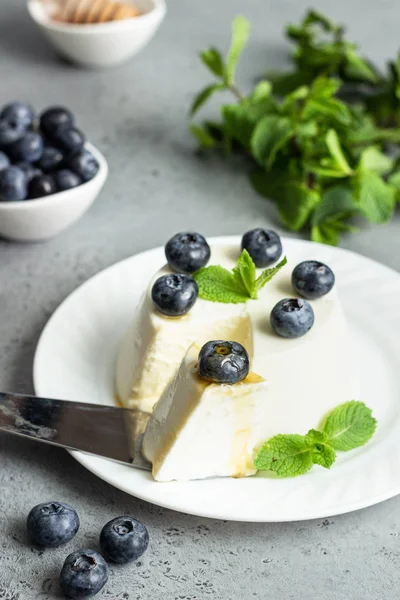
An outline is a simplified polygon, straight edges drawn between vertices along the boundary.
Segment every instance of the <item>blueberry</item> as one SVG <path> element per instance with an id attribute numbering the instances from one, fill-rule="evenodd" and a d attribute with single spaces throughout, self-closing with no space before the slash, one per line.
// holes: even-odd
<path id="1" fill-rule="evenodd" d="M 297 293 L 306 298 L 311 299 L 316 299 L 325 295 L 331 291 L 335 282 L 335 276 L 331 269 L 326 265 L 320 262 L 312 260 L 301 262 L 295 269 L 292 274 L 292 284 Z"/>
<path id="2" fill-rule="evenodd" d="M 198 296 L 198 287 L 196 282 L 189 276 L 185 274 L 167 274 L 157 279 L 152 288 L 152 299 L 158 311 L 165 315 L 172 317 L 180 316 L 186 313 L 192 308 L 196 301 Z"/>
<path id="3" fill-rule="evenodd" d="M 0 201 L 18 201 L 25 200 L 27 196 L 27 181 L 23 170 L 15 166 L 10 166 L 0 172 Z"/>
<path id="4" fill-rule="evenodd" d="M 63 191 L 79 186 L 82 182 L 81 178 L 75 173 L 68 169 L 62 169 L 55 172 L 53 175 L 55 182 L 59 191 Z"/>
<path id="5" fill-rule="evenodd" d="M 48 175 L 40 175 L 33 177 L 29 184 L 29 198 L 34 199 L 43 197 L 57 193 L 57 187 L 54 179 L 51 175 L 47 174 Z"/>
<path id="6" fill-rule="evenodd" d="M 70 128 L 74 126 L 74 119 L 72 114 L 67 108 L 56 106 L 46 109 L 40 116 L 40 127 L 43 133 L 50 139 L 59 131 Z"/>
<path id="7" fill-rule="evenodd" d="M 26 181 L 29 183 L 33 177 L 37 176 L 42 174 L 42 171 L 38 168 L 34 166 L 30 163 L 21 161 L 14 164 L 18 167 L 25 173 Z"/>
<path id="8" fill-rule="evenodd" d="M 0 145 L 5 146 L 12 144 L 21 139 L 26 133 L 26 127 L 22 124 L 18 122 L 13 119 L 7 118 L 2 118 L 0 121 Z"/>
<path id="9" fill-rule="evenodd" d="M 247 377 L 250 367 L 250 363 L 249 356 L 246 350 L 240 343 L 232 341 L 217 340 L 207 342 L 202 348 L 199 354 L 198 368 L 198 374 L 203 378 L 207 380 L 219 383 L 234 384 L 241 381 Z"/>
<path id="10" fill-rule="evenodd" d="M 13 102 L 6 105 L 2 110 L 0 114 L 0 119 L 10 119 L 22 125 L 27 129 L 33 126 L 34 118 L 34 114 L 33 110 L 31 106 L 25 103 L 19 102 Z"/>
<path id="11" fill-rule="evenodd" d="M 289 338 L 296 338 L 305 335 L 312 327 L 314 323 L 314 312 L 311 306 L 306 300 L 294 298 L 286 298 L 277 303 L 273 309 L 270 316 L 270 322 L 273 329 L 276 333 L 282 337 Z"/>
<path id="12" fill-rule="evenodd" d="M 52 139 L 53 143 L 64 152 L 67 154 L 76 153 L 82 150 L 85 142 L 85 137 L 83 133 L 76 128 L 69 128 L 67 129 L 63 129 L 55 133 Z"/>
<path id="13" fill-rule="evenodd" d="M 64 159 L 64 156 L 60 150 L 52 146 L 45 146 L 41 157 L 37 162 L 37 166 L 44 172 L 49 172 L 55 170 L 60 167 Z"/>
<path id="14" fill-rule="evenodd" d="M 83 149 L 81 152 L 71 157 L 68 162 L 68 167 L 78 175 L 79 175 L 84 182 L 91 180 L 97 173 L 99 169 L 99 165 L 95 157 L 87 150 Z"/>
<path id="15" fill-rule="evenodd" d="M 104 587 L 108 580 L 109 572 L 109 568 L 103 557 L 96 551 L 89 549 L 75 551 L 67 557 L 61 571 L 59 580 L 62 591 L 68 596 L 72 598 L 88 598 L 94 596 Z"/>
<path id="16" fill-rule="evenodd" d="M 43 144 L 43 139 L 40 134 L 33 132 L 28 132 L 20 139 L 12 144 L 9 149 L 9 153 L 14 162 L 24 161 L 25 162 L 38 162 L 43 152 L 44 142 Z"/>
<path id="17" fill-rule="evenodd" d="M 165 252 L 166 258 L 170 267 L 177 272 L 192 273 L 205 266 L 210 258 L 210 248 L 205 238 L 198 233 L 187 232 L 183 232 L 175 235 L 168 241 L 165 247 Z"/>
<path id="18" fill-rule="evenodd" d="M 142 523 L 131 517 L 123 516 L 114 519 L 107 523 L 103 528 L 100 535 L 100 544 L 101 550 L 106 559 L 120 564 L 124 564 L 136 560 L 146 551 L 149 541 L 149 535 L 147 529 Z"/>
<path id="19" fill-rule="evenodd" d="M 279 235 L 273 231 L 259 228 L 248 231 L 242 236 L 242 249 L 246 249 L 255 263 L 256 267 L 267 267 L 273 264 L 281 257 L 282 251 L 282 244 Z"/>
<path id="20" fill-rule="evenodd" d="M 30 510 L 27 520 L 27 528 L 29 539 L 34 543 L 40 546 L 47 547 L 57 547 L 69 541 L 74 537 L 78 530 L 80 525 L 78 514 L 72 507 L 67 504 L 58 502 L 41 503 Z"/>
<path id="21" fill-rule="evenodd" d="M 0 151 L 0 171 L 5 169 L 10 166 L 10 162 L 8 157 L 5 153 Z"/>

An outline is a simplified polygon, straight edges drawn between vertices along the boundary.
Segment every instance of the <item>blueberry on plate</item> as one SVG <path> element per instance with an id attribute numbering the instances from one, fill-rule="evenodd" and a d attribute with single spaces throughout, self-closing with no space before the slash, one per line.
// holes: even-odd
<path id="1" fill-rule="evenodd" d="M 25 200 L 27 197 L 27 181 L 23 170 L 15 166 L 10 166 L 0 172 L 0 201 L 12 202 Z"/>
<path id="2" fill-rule="evenodd" d="M 326 264 L 313 260 L 309 260 L 301 263 L 294 268 L 292 275 L 292 284 L 296 292 L 307 299 L 316 299 L 325 295 L 331 291 L 335 282 L 335 277 L 333 272 Z"/>
<path id="3" fill-rule="evenodd" d="M 59 149 L 52 146 L 46 146 L 43 148 L 43 152 L 40 158 L 36 163 L 39 168 L 44 172 L 50 172 L 55 170 L 60 167 L 64 159 L 64 155 L 62 153 Z"/>
<path id="4" fill-rule="evenodd" d="M 250 369 L 250 361 L 249 356 L 246 350 L 240 343 L 232 341 L 217 340 L 207 342 L 202 348 L 199 354 L 199 358 L 197 370 L 199 375 L 206 380 L 218 383 L 234 384 L 239 382 L 246 378 Z"/>
<path id="5" fill-rule="evenodd" d="M 280 336 L 286 338 L 297 338 L 306 334 L 312 327 L 314 323 L 314 312 L 311 306 L 307 300 L 294 298 L 287 298 L 278 302 L 272 310 L 270 317 L 270 322 L 273 329 Z"/>
<path id="6" fill-rule="evenodd" d="M 5 169 L 10 166 L 10 162 L 8 157 L 5 153 L 0 151 L 0 171 Z"/>
<path id="7" fill-rule="evenodd" d="M 29 199 L 35 199 L 43 197 L 57 193 L 58 190 L 54 178 L 49 174 L 44 174 L 33 177 L 29 184 Z"/>
<path id="8" fill-rule="evenodd" d="M 36 505 L 30 512 L 27 519 L 27 528 L 29 539 L 34 543 L 43 547 L 57 547 L 71 540 L 78 531 L 80 524 L 78 515 L 74 508 L 65 503 L 55 502 L 49 502 Z"/>
<path id="9" fill-rule="evenodd" d="M 95 157 L 87 150 L 83 149 L 82 151 L 77 154 L 73 155 L 68 161 L 68 168 L 80 176 L 83 182 L 86 182 L 92 179 L 97 173 L 99 169 L 99 164 Z"/>
<path id="10" fill-rule="evenodd" d="M 9 149 L 9 154 L 15 163 L 16 162 L 22 161 L 31 163 L 39 161 L 43 152 L 44 142 L 40 134 L 33 132 L 27 132 L 22 138 L 12 144 Z"/>
<path id="11" fill-rule="evenodd" d="M 26 133 L 26 127 L 22 124 L 18 122 L 13 119 L 7 118 L 2 118 L 0 121 L 0 145 L 7 146 L 14 143 L 22 138 Z"/>
<path id="12" fill-rule="evenodd" d="M 167 316 L 174 317 L 182 316 L 190 310 L 196 302 L 198 295 L 198 286 L 194 279 L 185 274 L 179 274 L 169 274 L 162 276 L 156 280 L 152 288 L 152 299 L 158 311 Z"/>
<path id="13" fill-rule="evenodd" d="M 22 161 L 15 163 L 15 166 L 19 167 L 25 174 L 26 179 L 28 184 L 34 176 L 42 175 L 42 171 L 37 167 L 36 167 L 30 163 Z"/>
<path id="14" fill-rule="evenodd" d="M 85 549 L 74 552 L 67 557 L 61 571 L 59 581 L 61 589 L 68 597 L 75 598 L 89 598 L 97 594 L 104 586 L 108 582 L 109 568 L 103 557 L 96 551 L 89 549 Z"/>
<path id="15" fill-rule="evenodd" d="M 68 109 L 58 106 L 51 107 L 42 112 L 40 116 L 40 130 L 50 139 L 54 135 L 61 130 L 70 128 L 74 126 L 74 119 L 72 113 Z"/>
<path id="16" fill-rule="evenodd" d="M 100 544 L 101 550 L 106 559 L 120 564 L 124 564 L 138 559 L 147 549 L 149 542 L 149 536 L 147 528 L 142 523 L 131 517 L 127 516 L 123 516 L 114 519 L 107 523 L 103 528 L 100 535 Z"/>
<path id="17" fill-rule="evenodd" d="M 77 174 L 72 171 L 68 169 L 62 169 L 52 174 L 53 175 L 55 182 L 59 191 L 63 191 L 79 186 L 82 182 L 81 178 Z"/>
<path id="18" fill-rule="evenodd" d="M 172 269 L 178 272 L 188 273 L 192 273 L 205 266 L 208 262 L 210 258 L 210 248 L 206 240 L 201 234 L 192 232 L 183 232 L 175 235 L 168 241 L 165 247 L 165 255 L 169 265 Z"/>
<path id="19" fill-rule="evenodd" d="M 266 230 L 261 228 L 257 228 L 249 231 L 244 234 L 242 238 L 242 249 L 246 249 L 255 263 L 256 267 L 261 268 L 267 267 L 278 261 L 282 254 L 282 245 L 281 240 L 278 234 L 271 230 Z"/>
<path id="20" fill-rule="evenodd" d="M 5 105 L 0 114 L 0 119 L 4 119 L 3 118 L 12 120 L 22 125 L 27 129 L 33 126 L 34 118 L 34 112 L 31 106 L 27 104 L 22 102 L 16 101 L 17 102 L 12 102 Z"/>
<path id="21" fill-rule="evenodd" d="M 55 133 L 52 137 L 52 142 L 66 154 L 70 154 L 75 153 L 81 151 L 85 143 L 85 137 L 83 133 L 76 128 L 66 128 L 68 129 L 63 129 Z"/>

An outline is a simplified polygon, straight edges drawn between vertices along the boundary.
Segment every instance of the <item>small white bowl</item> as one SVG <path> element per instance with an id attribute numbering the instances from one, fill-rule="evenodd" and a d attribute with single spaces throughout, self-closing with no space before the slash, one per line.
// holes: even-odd
<path id="1" fill-rule="evenodd" d="M 88 143 L 85 147 L 92 153 L 99 163 L 99 170 L 93 179 L 77 187 L 41 198 L 15 202 L 0 202 L 0 237 L 19 242 L 35 242 L 44 241 L 53 237 L 73 224 L 87 211 L 98 195 L 104 184 L 108 173 L 108 166 L 105 158 L 95 147 Z"/>
<path id="2" fill-rule="evenodd" d="M 45 36 L 62 55 L 77 63 L 86 67 L 107 67 L 121 63 L 136 54 L 148 43 L 155 33 L 164 17 L 166 12 L 165 0 L 127 0 L 142 13 L 138 16 L 133 18 L 97 24 L 77 24 L 63 23 L 52 20 L 47 9 L 41 0 L 28 0 L 28 8 L 30 15 Z"/>

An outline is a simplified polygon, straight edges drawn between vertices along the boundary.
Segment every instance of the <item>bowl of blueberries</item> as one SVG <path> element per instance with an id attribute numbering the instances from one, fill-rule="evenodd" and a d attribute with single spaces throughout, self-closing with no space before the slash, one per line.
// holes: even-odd
<path id="1" fill-rule="evenodd" d="M 85 136 L 75 125 L 75 118 L 68 109 L 60 106 L 49 107 L 36 117 L 31 105 L 21 102 L 12 102 L 3 107 L 0 113 L 0 236 L 9 240 L 29 242 L 42 241 L 52 238 L 78 220 L 89 208 L 104 185 L 108 172 L 108 167 L 105 158 L 94 146 L 87 142 Z"/>

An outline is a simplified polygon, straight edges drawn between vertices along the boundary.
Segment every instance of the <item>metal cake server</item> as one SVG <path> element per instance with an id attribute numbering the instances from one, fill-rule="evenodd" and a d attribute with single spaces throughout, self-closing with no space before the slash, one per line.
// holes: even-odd
<path id="1" fill-rule="evenodd" d="M 109 406 L 44 398 L 0 392 L 0 432 L 5 432 L 25 437 L 71 450 L 76 450 L 110 459 L 140 469 L 151 470 L 151 466 L 141 454 L 141 440 L 146 427 L 149 415 L 140 411 Z"/>

